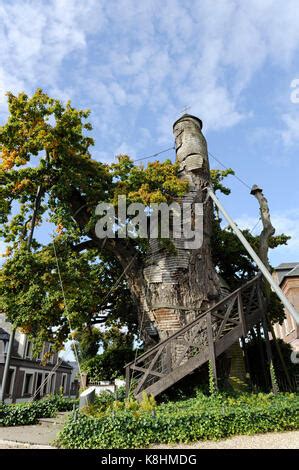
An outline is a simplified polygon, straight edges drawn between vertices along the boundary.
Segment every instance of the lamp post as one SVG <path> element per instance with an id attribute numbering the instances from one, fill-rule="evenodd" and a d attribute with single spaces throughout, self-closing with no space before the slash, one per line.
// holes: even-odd
<path id="1" fill-rule="evenodd" d="M 8 347 L 5 360 L 4 372 L 3 373 L 2 384 L 0 394 L 0 400 L 3 404 L 5 400 L 5 391 L 7 383 L 8 373 L 9 375 L 10 360 L 14 341 L 15 333 L 15 328 L 13 328 L 10 335 L 9 336 Z M 5 346 L 7 342 L 7 339 L 6 341 L 3 339 Z M 8 336 L 7 332 L 6 335 Z"/>

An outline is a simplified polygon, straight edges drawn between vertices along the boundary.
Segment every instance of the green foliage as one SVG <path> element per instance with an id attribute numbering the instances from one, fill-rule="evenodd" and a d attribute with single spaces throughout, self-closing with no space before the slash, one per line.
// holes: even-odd
<path id="1" fill-rule="evenodd" d="M 118 163 L 111 165 L 112 173 L 115 184 L 115 188 L 113 201 L 117 204 L 117 195 L 124 194 L 128 197 L 128 202 L 140 202 L 145 204 L 165 202 L 169 202 L 178 196 L 183 196 L 188 187 L 188 183 L 179 179 L 177 176 L 179 165 L 172 163 L 169 159 L 162 162 L 157 161 L 153 162 L 149 162 L 146 168 L 142 166 L 135 166 L 129 156 L 121 154 L 118 158 Z"/>
<path id="2" fill-rule="evenodd" d="M 113 262 L 104 264 L 96 262 L 97 254 L 94 250 L 79 254 L 71 250 L 61 239 L 55 242 L 67 305 L 67 311 L 60 286 L 53 246 L 51 245 L 35 253 L 29 253 L 24 249 L 15 251 L 14 256 L 7 259 L 0 272 L 0 309 L 15 325 L 19 327 L 35 341 L 41 343 L 46 340 L 50 340 L 58 350 L 69 334 L 69 321 L 74 329 L 79 329 L 75 337 L 78 341 L 82 360 L 95 355 L 99 347 L 103 343 L 105 335 L 93 329 L 91 324 L 101 305 L 101 301 L 111 289 L 120 273 L 120 267 Z M 114 302 L 107 307 L 106 329 L 116 325 L 118 330 L 125 326 L 128 326 L 129 333 L 126 340 L 130 342 L 136 329 L 136 311 L 126 284 L 122 281 L 114 295 Z"/>
<path id="3" fill-rule="evenodd" d="M 0 405 L 0 426 L 10 426 L 25 425 L 36 424 L 38 420 L 38 415 L 36 406 L 30 403 L 26 403 L 19 405 L 20 404 L 12 405 Z M 54 407 L 52 411 L 54 414 Z"/>
<path id="4" fill-rule="evenodd" d="M 144 390 L 142 393 L 142 399 L 139 404 L 142 411 L 153 411 L 156 407 L 157 404 L 153 395 L 147 395 L 147 394 Z"/>
<path id="5" fill-rule="evenodd" d="M 76 420 L 70 420 L 59 435 L 58 441 L 60 446 L 66 448 L 132 448 L 143 447 L 158 443 L 163 444 L 180 442 L 185 443 L 201 440 L 225 438 L 237 434 L 248 434 L 299 429 L 299 395 L 291 394 L 266 395 L 258 394 L 256 395 L 242 395 L 238 396 L 216 395 L 212 397 L 201 395 L 194 399 L 173 403 L 163 404 L 155 408 L 155 413 L 148 411 L 122 409 L 117 411 L 108 410 L 99 417 L 93 417 L 80 414 Z"/>
<path id="6" fill-rule="evenodd" d="M 266 370 L 266 375 L 262 365 L 261 356 L 261 352 L 265 358 L 266 356 L 266 348 L 265 339 L 254 337 L 246 344 L 247 354 L 249 359 L 251 380 L 254 387 L 260 390 L 269 391 L 270 383 L 270 377 L 271 371 Z M 277 349 L 273 340 L 270 341 L 275 377 L 272 370 L 272 381 L 274 378 L 279 390 L 284 391 L 289 390 L 284 370 Z M 299 373 L 299 365 L 292 362 L 291 357 L 292 349 L 290 345 L 279 339 L 277 341 L 287 369 L 288 373 L 291 378 Z"/>
<path id="7" fill-rule="evenodd" d="M 98 417 L 102 417 L 109 412 L 116 412 L 125 410 L 138 413 L 146 411 L 151 412 L 155 409 L 157 405 L 154 397 L 151 395 L 148 396 L 145 392 L 142 395 L 142 399 L 139 403 L 134 397 L 125 398 L 125 389 L 123 390 L 119 390 L 115 393 L 111 393 L 107 391 L 102 392 L 102 393 L 95 397 L 95 401 L 90 405 L 83 408 L 82 413 L 88 416 Z"/>
<path id="8" fill-rule="evenodd" d="M 114 379 L 123 375 L 124 371 L 124 366 L 134 358 L 134 351 L 128 346 L 116 345 L 115 347 L 109 348 L 102 353 L 90 359 L 82 364 L 82 370 L 88 374 L 88 378 L 90 382 L 98 382 L 102 380 L 110 380 Z"/>
<path id="9" fill-rule="evenodd" d="M 64 398 L 58 395 L 57 395 L 47 397 L 43 400 L 26 403 L 16 404 L 10 404 L 0 405 L 0 426 L 17 426 L 35 424 L 37 423 L 39 418 L 49 418 L 55 416 L 57 412 L 66 411 L 72 411 L 74 404 L 78 404 L 78 400 Z"/>
<path id="10" fill-rule="evenodd" d="M 273 362 L 271 362 L 270 367 L 270 372 L 271 380 L 274 394 L 279 392 L 279 388 L 277 380 L 274 366 Z"/>
<path id="11" fill-rule="evenodd" d="M 73 336 L 76 341 L 76 349 L 78 358 L 80 362 L 88 360 L 94 357 L 97 353 L 99 349 L 101 338 L 101 333 L 99 329 L 88 325 L 81 328 L 83 329 L 78 329 Z"/>
<path id="12" fill-rule="evenodd" d="M 77 399 L 64 397 L 62 394 L 53 394 L 55 395 L 50 395 L 46 396 L 43 400 L 37 403 L 41 403 L 46 402 L 51 404 L 54 405 L 55 409 L 57 412 L 61 412 L 72 411 L 74 407 L 78 405 L 79 404 L 79 400 Z"/>
<path id="13" fill-rule="evenodd" d="M 114 393 L 112 393 L 108 391 L 104 391 L 98 395 L 96 395 L 94 403 L 92 405 L 92 409 L 89 409 L 88 414 L 92 414 L 96 412 L 100 412 L 104 411 L 113 405 L 113 404 L 117 399 Z"/>

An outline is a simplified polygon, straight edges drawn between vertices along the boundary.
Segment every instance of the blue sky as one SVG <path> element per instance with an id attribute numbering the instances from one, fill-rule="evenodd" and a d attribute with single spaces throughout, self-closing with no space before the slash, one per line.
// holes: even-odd
<path id="1" fill-rule="evenodd" d="M 299 261 L 299 183 L 299 104 L 291 102 L 291 82 L 299 76 L 299 4 L 297 0 L 286 0 L 282 3 L 278 0 L 219 0 L 215 2 L 203 0 L 108 0 L 78 0 L 18 1 L 0 0 L 0 117 L 2 122 L 6 115 L 5 91 L 32 93 L 38 87 L 63 100 L 71 99 L 75 106 L 91 109 L 96 143 L 93 154 L 96 159 L 112 161 L 116 154 L 127 153 L 136 158 L 146 156 L 173 145 L 172 125 L 185 106 L 190 106 L 189 112 L 200 117 L 204 124 L 203 131 L 208 141 L 209 150 L 227 166 L 231 166 L 241 178 L 251 185 L 257 183 L 263 188 L 269 201 L 274 225 L 293 237 L 288 247 L 284 247 L 271 254 L 271 262 Z M 258 209 L 256 201 L 236 179 L 230 178 L 232 193 L 225 201 L 226 207 L 241 226 L 253 227 L 258 219 Z M 169 151 L 160 158 L 174 157 L 174 151 Z M 211 167 L 220 166 L 211 159 Z"/>

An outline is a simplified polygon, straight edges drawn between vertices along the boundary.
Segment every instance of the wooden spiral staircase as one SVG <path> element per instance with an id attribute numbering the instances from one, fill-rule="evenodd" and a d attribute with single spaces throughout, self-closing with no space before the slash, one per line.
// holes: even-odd
<path id="1" fill-rule="evenodd" d="M 241 337 L 245 337 L 250 329 L 264 319 L 264 300 L 262 292 L 262 275 L 257 276 L 229 295 L 185 326 L 141 355 L 134 361 L 126 365 L 126 379 L 127 395 L 131 389 L 136 398 L 140 399 L 143 391 L 156 396 L 208 361 L 211 361 L 215 380 L 217 384 L 216 357 L 225 351 Z"/>

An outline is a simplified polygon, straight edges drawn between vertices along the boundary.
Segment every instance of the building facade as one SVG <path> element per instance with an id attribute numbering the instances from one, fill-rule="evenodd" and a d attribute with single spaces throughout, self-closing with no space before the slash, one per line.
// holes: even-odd
<path id="1" fill-rule="evenodd" d="M 38 399 L 48 394 L 62 391 L 65 396 L 71 396 L 73 366 L 68 363 L 60 360 L 57 353 L 51 354 L 51 343 L 45 342 L 42 350 L 37 358 L 33 357 L 33 346 L 27 335 L 17 330 L 15 336 L 10 364 L 9 376 L 6 384 L 5 397 L 5 403 L 13 403 L 29 401 L 33 399 Z M 0 313 L 0 389 L 2 386 L 2 381 L 8 343 L 12 328 L 10 323 L 6 321 L 4 315 Z M 45 364 L 43 360 L 45 353 L 48 358 Z"/>
<path id="2" fill-rule="evenodd" d="M 273 273 L 273 277 L 289 300 L 294 306 L 297 311 L 299 311 L 299 262 L 295 263 L 283 263 L 276 267 Z M 282 325 L 276 324 L 274 328 L 276 336 L 290 345 L 294 351 L 299 353 L 299 326 L 286 309 L 285 312 L 285 319 Z"/>

